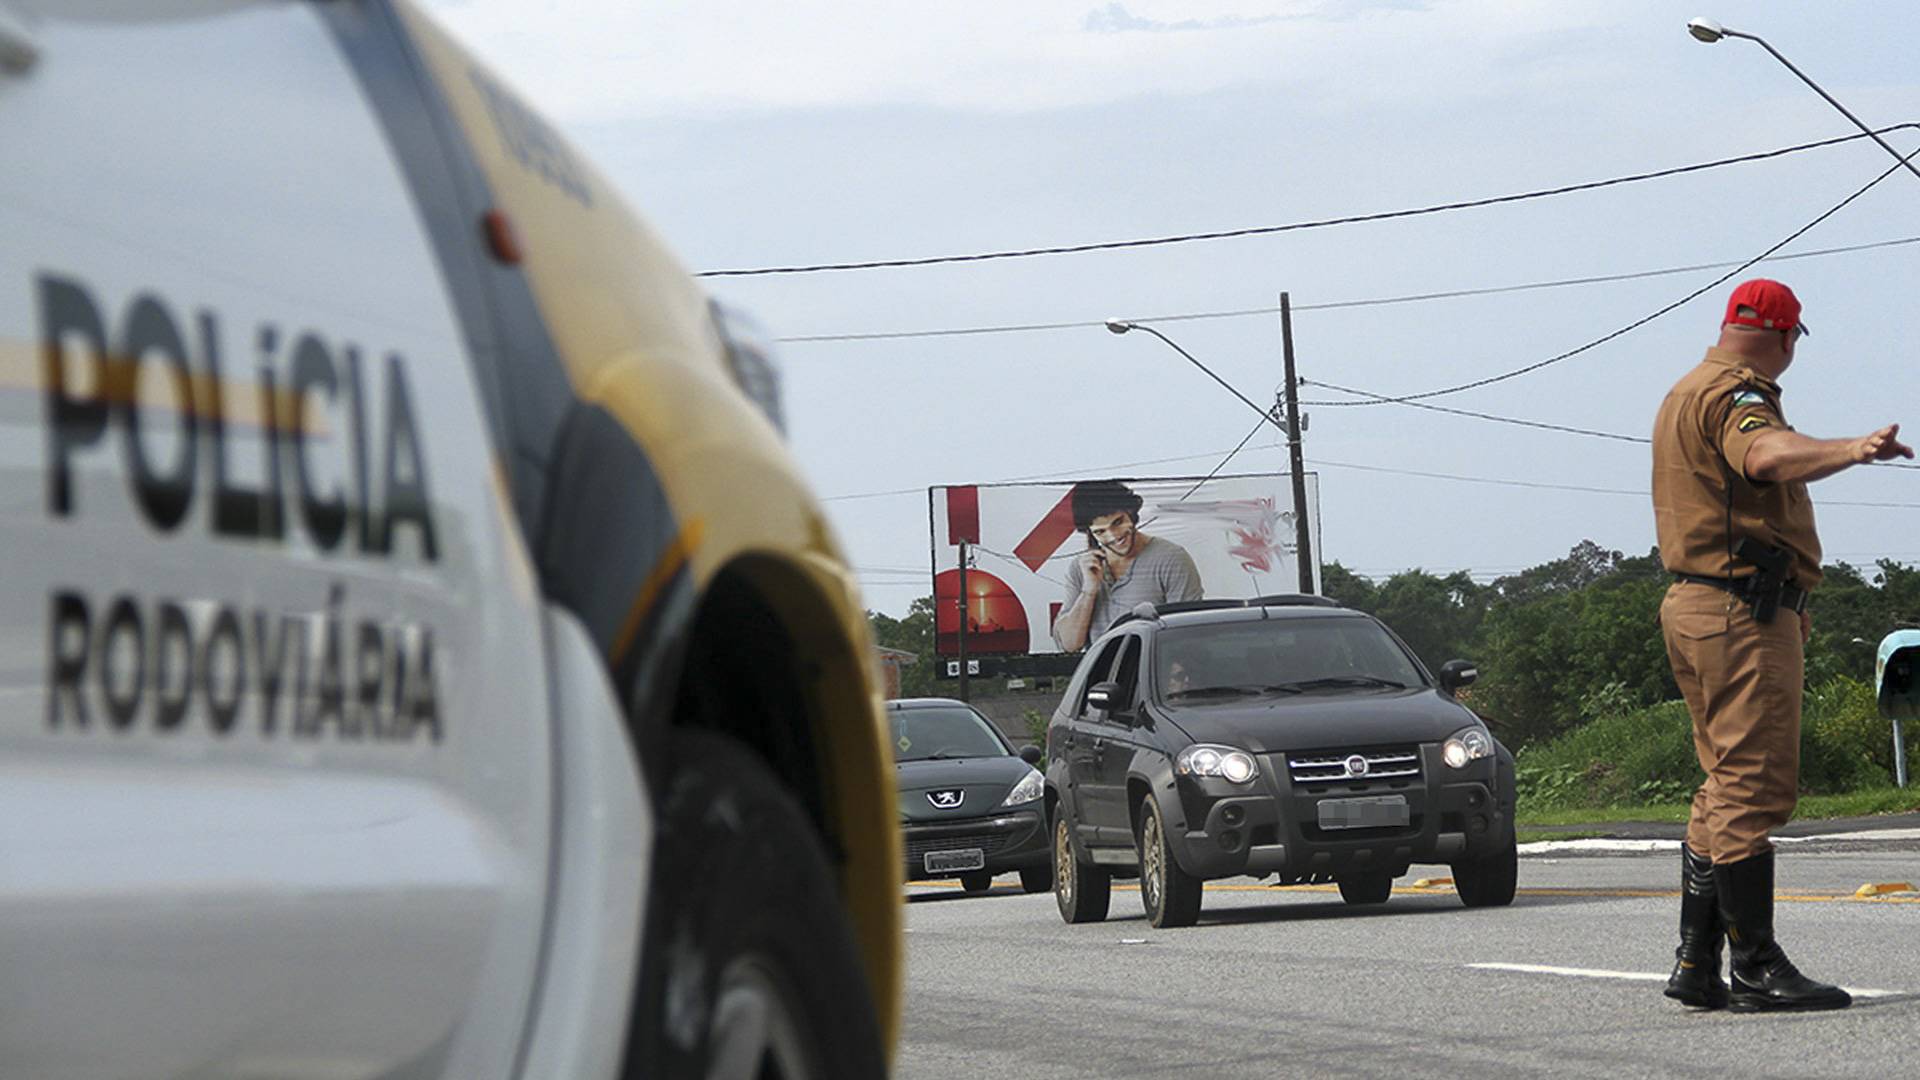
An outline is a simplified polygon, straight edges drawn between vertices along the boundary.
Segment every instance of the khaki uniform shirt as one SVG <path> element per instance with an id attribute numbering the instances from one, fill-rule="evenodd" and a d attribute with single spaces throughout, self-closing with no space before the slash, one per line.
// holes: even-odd
<path id="1" fill-rule="evenodd" d="M 1804 482 L 1766 483 L 1748 480 L 1743 464 L 1753 442 L 1768 431 L 1791 428 L 1784 419 L 1779 385 L 1743 363 L 1737 355 L 1711 347 L 1703 361 L 1671 389 L 1659 409 L 1652 438 L 1652 486 L 1658 545 L 1668 571 L 1718 577 L 1746 576 L 1757 568 L 1729 557 L 1730 548 L 1744 536 L 1790 552 L 1792 583 L 1810 591 L 1821 580 L 1820 551 L 1812 505 Z"/>

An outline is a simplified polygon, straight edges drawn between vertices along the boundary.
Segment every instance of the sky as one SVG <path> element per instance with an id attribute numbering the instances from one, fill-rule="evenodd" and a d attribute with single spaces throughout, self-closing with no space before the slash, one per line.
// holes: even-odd
<path id="1" fill-rule="evenodd" d="M 1234 238 L 926 266 L 702 279 L 779 339 L 790 441 L 858 571 L 868 607 L 897 615 L 930 590 L 926 487 L 1036 477 L 1206 475 L 1255 426 L 1254 412 L 1148 334 L 1109 335 L 1108 316 L 1149 322 L 1254 401 L 1270 401 L 1282 379 L 1278 296 L 1288 293 L 1306 414 L 1306 467 L 1320 476 L 1321 559 L 1378 579 L 1412 567 L 1489 579 L 1563 556 L 1583 539 L 1636 555 L 1654 546 L 1647 448 L 1643 440 L 1663 393 L 1713 343 L 1728 291 L 1744 277 L 1774 276 L 1795 288 L 1812 331 L 1783 380 L 1787 418 L 1801 432 L 1837 438 L 1903 420 L 1920 436 L 1920 372 L 1907 328 L 1919 241 L 1920 177 L 1897 171 L 1884 149 L 1859 139 L 1751 162 L 1495 205 Z M 1920 74 L 1911 63 L 1920 5 L 1885 3 L 1440 2 L 1344 0 L 1034 0 L 906 5 L 875 0 L 525 5 L 499 0 L 426 0 L 431 10 L 569 134 L 695 272 L 950 256 L 1267 227 L 1421 208 L 1626 177 L 1847 136 L 1858 129 L 1752 41 L 1699 44 L 1684 29 L 1696 14 L 1760 36 L 1872 126 L 1920 122 Z M 1828 562 L 1920 561 L 1920 469 L 1856 468 L 1812 488 Z M 1360 400 L 1315 381 L 1392 397 L 1457 386 L 1576 351 L 1577 355 L 1430 404 L 1590 432 L 1575 434 L 1391 404 L 1313 405 Z M 1257 434 L 1226 472 L 1285 471 L 1279 433 Z M 1649 319 L 1805 227 L 1866 189 L 1753 269 Z M 1055 323 L 1059 329 L 851 340 L 793 340 Z M 1920 129 L 1886 136 L 1903 154 L 1920 146 Z M 1479 295 L 1349 304 L 1484 289 Z"/>

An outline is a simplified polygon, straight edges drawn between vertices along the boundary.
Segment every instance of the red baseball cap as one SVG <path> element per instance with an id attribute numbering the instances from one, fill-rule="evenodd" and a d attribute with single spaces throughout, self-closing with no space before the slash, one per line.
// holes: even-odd
<path id="1" fill-rule="evenodd" d="M 1723 322 L 1770 330 L 1790 330 L 1797 327 L 1802 334 L 1810 332 L 1800 320 L 1801 304 L 1790 288 L 1784 284 L 1770 279 L 1753 279 L 1736 286 L 1729 298 Z M 1758 315 L 1741 315 L 1738 310 L 1742 307 L 1753 309 Z"/>

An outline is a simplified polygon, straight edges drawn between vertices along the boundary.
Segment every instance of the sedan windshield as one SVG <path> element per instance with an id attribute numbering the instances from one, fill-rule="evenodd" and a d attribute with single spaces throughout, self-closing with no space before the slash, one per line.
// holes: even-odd
<path id="1" fill-rule="evenodd" d="M 1295 618 L 1169 628 L 1158 636 L 1156 669 L 1157 685 L 1162 701 L 1179 702 L 1268 694 L 1295 694 L 1354 690 L 1385 690 L 1426 685 L 1426 681 L 1405 651 L 1373 619 L 1349 617 Z"/>
<path id="2" fill-rule="evenodd" d="M 966 706 L 956 706 L 890 709 L 891 733 L 896 762 L 961 758 L 1006 756 L 1011 753 L 1007 745 L 985 718 Z"/>

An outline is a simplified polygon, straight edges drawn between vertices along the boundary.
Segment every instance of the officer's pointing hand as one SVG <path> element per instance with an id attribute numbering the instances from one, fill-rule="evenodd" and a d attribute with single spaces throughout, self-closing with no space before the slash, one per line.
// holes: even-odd
<path id="1" fill-rule="evenodd" d="M 1886 461 L 1896 457 L 1914 458 L 1915 454 L 1911 447 L 1896 440 L 1900 425 L 1894 424 L 1882 428 L 1860 439 L 1854 449 L 1854 459 L 1858 462 Z"/>

